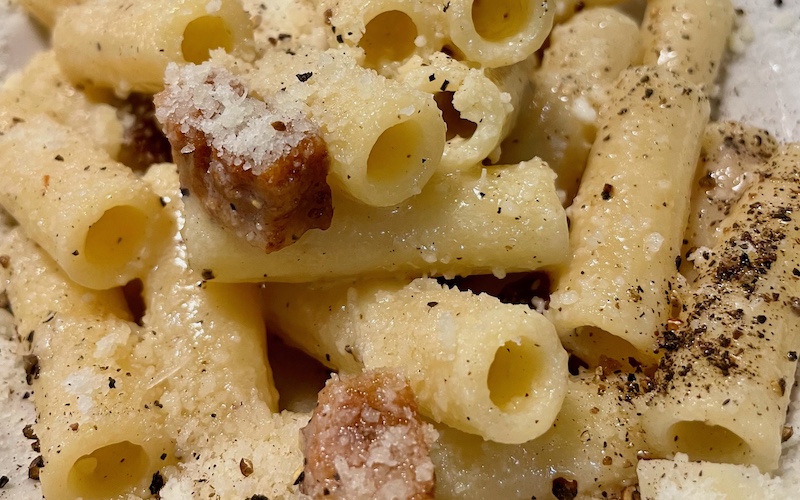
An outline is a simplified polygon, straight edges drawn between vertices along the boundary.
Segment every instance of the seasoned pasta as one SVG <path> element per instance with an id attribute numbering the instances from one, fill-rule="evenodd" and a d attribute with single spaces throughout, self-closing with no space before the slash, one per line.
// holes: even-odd
<path id="1" fill-rule="evenodd" d="M 47 499 L 142 498 L 668 498 L 683 488 L 699 496 L 749 492 L 759 485 L 774 489 L 797 419 L 789 410 L 800 346 L 795 339 L 800 303 L 796 218 L 800 178 L 800 147 L 744 123 L 718 120 L 715 105 L 732 30 L 744 24 L 740 3 L 727 0 L 497 0 L 299 0 L 19 1 L 51 33 L 51 47 L 0 86 L 0 306 L 0 333 L 14 330 L 38 417 L 26 431 L 42 455 L 29 468 Z M 1 476 L 0 499 L 8 482 L 17 494 L 18 477 Z"/>

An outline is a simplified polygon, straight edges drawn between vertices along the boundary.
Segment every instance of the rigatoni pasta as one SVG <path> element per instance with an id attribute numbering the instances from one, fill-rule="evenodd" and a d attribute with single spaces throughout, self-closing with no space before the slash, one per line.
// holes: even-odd
<path id="1" fill-rule="evenodd" d="M 500 153 L 499 146 L 515 122 L 520 109 L 523 95 L 528 79 L 528 73 L 534 61 L 525 61 L 505 68 L 482 70 L 473 68 L 442 53 L 436 53 L 426 60 L 418 57 L 412 58 L 399 69 L 399 81 L 432 94 L 442 112 L 442 117 L 447 127 L 447 139 L 439 167 L 439 171 L 448 172 L 471 166 L 476 166 L 487 159 L 497 163 Z"/>
<path id="2" fill-rule="evenodd" d="M 643 44 L 646 48 L 644 55 L 644 64 L 663 67 L 698 85 L 708 86 L 713 83 L 719 70 L 721 62 L 734 21 L 734 9 L 729 0 L 712 0 L 699 2 L 691 0 L 659 0 L 648 2 L 642 26 L 642 34 Z"/>
<path id="3" fill-rule="evenodd" d="M 116 157 L 123 141 L 123 126 L 117 118 L 116 109 L 105 103 L 95 101 L 75 87 L 61 71 L 57 65 L 53 51 L 48 51 L 36 55 L 22 71 L 9 77 L 3 84 L 0 94 L 0 130 L 5 131 L 16 122 L 23 121 L 41 113 L 70 128 L 107 152 L 109 156 Z"/>
<path id="4" fill-rule="evenodd" d="M 550 45 L 544 50 L 541 66 L 533 71 L 527 95 L 519 101 L 526 107 L 521 111 L 513 129 L 503 143 L 501 161 L 513 162 L 537 156 L 545 160 L 557 175 L 556 184 L 566 206 L 570 205 L 576 193 L 590 149 L 596 135 L 599 109 L 608 100 L 611 89 L 623 70 L 639 64 L 641 60 L 641 45 L 638 25 L 626 15 L 612 9 L 598 8 L 582 11 L 565 23 L 555 26 L 550 35 Z"/>
<path id="5" fill-rule="evenodd" d="M 169 62 L 188 62 L 199 63 L 209 58 L 209 50 L 219 48 L 245 56 L 252 51 L 252 29 L 248 15 L 237 0 L 225 0 L 214 2 L 195 0 L 131 2 L 123 1 L 89 0 L 63 10 L 53 32 L 53 46 L 59 63 L 65 74 L 74 81 L 108 87 L 124 95 L 131 91 L 156 92 L 162 87 L 164 70 Z M 87 24 L 86 19 L 96 20 Z"/>
<path id="6" fill-rule="evenodd" d="M 685 314 L 680 314 L 677 328 L 665 334 L 661 348 L 665 351 L 655 377 L 657 388 L 648 402 L 645 423 L 649 442 L 659 449 L 687 453 L 691 459 L 756 465 L 763 471 L 773 470 L 778 464 L 783 424 L 800 345 L 795 336 L 798 322 L 794 309 L 800 290 L 796 265 L 799 259 L 793 215 L 798 210 L 796 196 L 784 186 L 797 180 L 800 146 L 782 148 L 757 174 L 759 179 L 733 207 L 721 230 L 718 242 L 695 261 L 699 274 L 694 286 L 683 297 Z"/>
<path id="7" fill-rule="evenodd" d="M 182 233 L 185 238 L 191 264 L 219 281 L 289 281 L 298 282 L 364 276 L 443 274 L 452 276 L 472 270 L 499 275 L 538 268 L 562 262 L 567 256 L 568 235 L 564 213 L 554 189 L 552 172 L 539 160 L 514 165 L 470 170 L 433 179 L 421 194 L 395 207 L 368 208 L 343 196 L 333 198 L 334 214 L 330 228 L 324 231 L 312 230 L 294 244 L 278 251 L 267 254 L 241 241 L 211 220 L 191 195 L 186 198 L 186 221 Z M 358 259 L 353 258 L 353 248 L 358 248 Z"/>
<path id="8" fill-rule="evenodd" d="M 13 282 L 8 291 L 13 302 L 17 326 L 32 335 L 39 370 L 36 391 L 41 393 L 36 434 L 44 444 L 45 465 L 42 475 L 42 492 L 49 498 L 71 498 L 102 499 L 129 493 L 145 495 L 153 474 L 165 464 L 174 462 L 174 438 L 164 431 L 165 413 L 157 403 L 157 397 L 144 380 L 144 367 L 132 354 L 133 345 L 139 333 L 120 289 L 100 291 L 89 290 L 70 281 L 38 247 L 16 230 L 5 240 L 3 251 L 12 263 Z"/>
<path id="9" fill-rule="evenodd" d="M 122 285 L 144 274 L 171 236 L 171 225 L 162 200 L 126 167 L 112 160 L 104 151 L 87 146 L 83 136 L 43 116 L 36 116 L 14 126 L 0 138 L 0 162 L 6 181 L 0 189 L 0 200 L 5 208 L 25 228 L 27 235 L 43 247 L 74 281 L 88 287 L 102 289 Z"/>
<path id="10" fill-rule="evenodd" d="M 435 280 L 422 278 L 402 287 L 403 282 L 378 281 L 313 289 L 305 285 L 267 284 L 263 302 L 269 324 L 289 342 L 302 348 L 326 364 L 344 373 L 386 368 L 398 371 L 408 379 L 423 413 L 437 421 L 496 442 L 521 443 L 539 436 L 549 428 L 561 408 L 567 383 L 567 356 L 558 343 L 555 329 L 544 317 L 528 308 L 502 304 L 493 297 L 479 296 L 440 286 Z"/>
<path id="11" fill-rule="evenodd" d="M 427 56 L 441 47 L 441 7 L 435 3 L 423 0 L 377 0 L 369 2 L 362 2 L 355 0 L 329 0 L 321 2 L 320 8 L 330 26 L 328 37 L 330 45 L 345 44 L 361 48 L 364 52 L 364 66 L 376 70 L 380 73 L 390 75 L 413 54 Z"/>
<path id="12" fill-rule="evenodd" d="M 529 1 L 503 0 L 490 1 L 484 0 L 452 0 L 443 7 L 448 36 L 457 49 L 468 59 L 489 67 L 506 66 L 526 59 L 540 48 L 552 26 L 555 12 L 553 0 Z"/>
<path id="13" fill-rule="evenodd" d="M 350 50 L 331 50 L 323 52 L 314 51 L 295 57 L 282 52 L 269 53 L 250 74 L 241 75 L 255 93 L 270 97 L 279 102 L 301 102 L 308 106 L 309 118 L 319 123 L 331 157 L 331 176 L 328 182 L 353 198 L 368 205 L 381 207 L 392 206 L 420 193 L 440 163 L 445 144 L 445 127 L 433 97 L 429 94 L 388 79 L 358 65 L 357 54 Z M 352 100 L 358 98 L 360 105 L 354 106 Z"/>
<path id="14" fill-rule="evenodd" d="M 0 227 L 0 264 L 12 274 L 8 289 L 20 334 L 31 330 L 40 364 L 34 394 L 39 405 L 44 486 L 48 497 L 273 498 L 317 497 L 406 498 L 413 490 L 443 498 L 633 498 L 652 494 L 666 466 L 694 481 L 698 466 L 716 478 L 747 476 L 732 464 L 686 465 L 683 456 L 775 468 L 798 347 L 794 346 L 796 254 L 792 246 L 798 148 L 780 146 L 765 133 L 734 124 L 706 124 L 734 8 L 725 0 L 628 2 L 609 0 L 568 1 L 290 0 L 73 1 L 48 4 L 24 0 L 31 12 L 54 26 L 54 50 L 39 57 L 0 90 L 0 171 L 7 174 L 0 201 L 19 228 Z M 169 140 L 175 164 L 153 154 L 130 162 L 130 140 L 145 149 Z M 125 378 L 95 376 L 118 368 Z"/>
<path id="15" fill-rule="evenodd" d="M 601 115 L 601 124 L 589 157 L 580 188 L 571 208 L 571 242 L 572 260 L 557 277 L 549 312 L 565 344 L 591 366 L 597 366 L 602 355 L 624 362 L 652 363 L 656 360 L 657 334 L 666 322 L 670 306 L 669 291 L 677 282 L 676 259 L 679 254 L 689 208 L 689 188 L 692 182 L 703 131 L 709 117 L 709 105 L 706 97 L 692 86 L 664 70 L 642 67 L 624 71 Z"/>

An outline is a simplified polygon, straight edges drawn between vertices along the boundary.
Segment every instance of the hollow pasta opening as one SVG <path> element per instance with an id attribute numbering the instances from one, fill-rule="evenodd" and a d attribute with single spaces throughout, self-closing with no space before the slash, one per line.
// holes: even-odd
<path id="1" fill-rule="evenodd" d="M 592 369 L 602 366 L 611 372 L 619 370 L 634 371 L 637 367 L 647 364 L 648 360 L 643 357 L 641 352 L 629 342 L 620 337 L 607 332 L 599 328 L 586 326 L 576 329 L 571 346 L 572 352 Z"/>
<path id="2" fill-rule="evenodd" d="M 143 244 L 148 222 L 147 216 L 140 210 L 132 206 L 122 205 L 107 210 L 88 230 L 84 247 L 85 257 L 88 262 L 109 268 L 123 267 L 137 256 Z"/>
<path id="3" fill-rule="evenodd" d="M 382 185 L 390 186 L 400 182 L 415 172 L 419 171 L 422 163 L 427 160 L 421 145 L 424 141 L 422 134 L 422 129 L 416 121 L 408 120 L 386 129 L 378 138 L 371 149 L 367 162 L 367 178 L 370 183 L 378 187 Z"/>
<path id="4" fill-rule="evenodd" d="M 115 497 L 130 491 L 146 479 L 149 473 L 149 461 L 146 453 L 142 447 L 127 441 L 123 441 L 100 448 L 87 455 L 80 457 L 73 465 L 68 474 L 68 482 L 69 488 L 74 495 L 86 499 L 105 499 Z"/>
<path id="5" fill-rule="evenodd" d="M 493 361 L 490 367 L 487 380 L 491 402 L 504 412 L 510 412 L 520 409 L 532 400 L 532 388 L 536 387 L 544 373 L 541 369 L 546 361 L 541 359 L 539 348 L 529 339 L 524 338 L 519 341 L 508 341 L 496 351 Z"/>
<path id="6" fill-rule="evenodd" d="M 408 15 L 401 11 L 394 10 L 381 13 L 367 23 L 364 34 L 358 44 L 365 51 L 365 66 L 377 70 L 390 63 L 403 61 L 412 55 L 416 49 L 415 42 L 418 33 L 416 25 Z"/>
<path id="7" fill-rule="evenodd" d="M 446 126 L 446 140 L 449 141 L 457 137 L 467 139 L 471 138 L 477 129 L 477 124 L 469 120 L 462 118 L 459 110 L 454 107 L 453 102 L 453 92 L 444 91 L 433 94 L 438 107 L 442 111 L 442 116 Z"/>
<path id="8" fill-rule="evenodd" d="M 233 49 L 234 41 L 233 34 L 223 19 L 217 16 L 202 16 L 190 22 L 184 30 L 181 47 L 183 58 L 190 63 L 199 64 L 207 60 L 210 56 L 210 51 L 222 47 L 227 53 Z"/>
<path id="9" fill-rule="evenodd" d="M 699 421 L 681 421 L 670 427 L 668 435 L 674 451 L 687 454 L 692 461 L 703 461 L 740 463 L 746 463 L 751 448 L 737 434 L 722 426 L 712 425 Z"/>
<path id="10" fill-rule="evenodd" d="M 499 41 L 516 35 L 522 31 L 528 23 L 532 2 L 524 0 L 475 0 L 472 5 L 472 21 L 476 32 L 483 38 L 490 41 Z"/>

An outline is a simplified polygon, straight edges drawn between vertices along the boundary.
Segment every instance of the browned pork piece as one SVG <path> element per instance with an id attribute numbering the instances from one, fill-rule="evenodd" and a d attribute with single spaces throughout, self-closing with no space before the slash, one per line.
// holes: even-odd
<path id="1" fill-rule="evenodd" d="M 205 63 L 201 65 L 170 66 L 166 72 L 165 90 L 155 96 L 156 114 L 172 146 L 174 160 L 178 166 L 184 196 L 197 196 L 208 214 L 223 226 L 247 242 L 268 252 L 279 250 L 295 241 L 309 229 L 329 227 L 333 212 L 330 189 L 326 181 L 329 165 L 328 150 L 317 126 L 307 119 L 298 105 L 263 101 L 249 95 L 243 84 L 227 70 Z"/>
<path id="2" fill-rule="evenodd" d="M 333 375 L 319 395 L 318 402 L 310 422 L 304 430 L 306 463 L 300 490 L 313 498 L 340 499 L 410 499 L 420 500 L 434 498 L 434 467 L 429 455 L 429 449 L 435 437 L 435 430 L 420 420 L 414 395 L 404 378 L 392 373 L 374 371 L 356 375 Z"/>

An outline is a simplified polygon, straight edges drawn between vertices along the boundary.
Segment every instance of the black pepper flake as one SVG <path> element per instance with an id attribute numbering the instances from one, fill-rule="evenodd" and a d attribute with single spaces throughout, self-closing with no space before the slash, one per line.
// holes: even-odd
<path id="1" fill-rule="evenodd" d="M 149 488 L 150 494 L 154 495 L 158 494 L 164 486 L 165 482 L 163 477 L 159 471 L 156 471 L 153 475 Z"/>
<path id="2" fill-rule="evenodd" d="M 438 305 L 438 302 L 436 301 L 431 301 L 427 303 L 427 306 L 430 308 L 432 308 Z"/>
<path id="3" fill-rule="evenodd" d="M 72 252 L 73 257 L 74 256 L 78 256 L 79 255 L 79 251 L 77 249 Z"/>
<path id="4" fill-rule="evenodd" d="M 27 424 L 23 429 L 22 432 L 24 436 L 28 439 L 37 439 L 37 437 L 31 424 Z"/>
<path id="5" fill-rule="evenodd" d="M 800 277 L 800 269 L 796 268 L 793 268 L 792 273 L 795 276 Z"/>
<path id="6" fill-rule="evenodd" d="M 451 2 L 449 0 L 443 7 L 443 12 L 447 12 L 447 11 L 450 7 Z"/>
<path id="7" fill-rule="evenodd" d="M 603 185 L 603 188 L 601 194 L 601 198 L 606 201 L 610 200 L 613 196 L 614 192 L 614 190 L 613 186 L 607 183 Z"/>
<path id="8" fill-rule="evenodd" d="M 252 461 L 246 458 L 241 458 L 239 465 L 240 471 L 244 477 L 248 477 L 253 474 L 254 470 Z"/>
<path id="9" fill-rule="evenodd" d="M 44 467 L 43 457 L 39 454 L 30 464 L 28 470 L 28 476 L 30 479 L 39 480 L 40 473 L 40 469 Z"/>
<path id="10" fill-rule="evenodd" d="M 339 35 L 336 35 L 336 39 L 339 44 L 343 43 L 343 38 L 341 34 L 337 34 Z"/>
<path id="11" fill-rule="evenodd" d="M 764 315 L 759 315 L 756 317 L 756 321 L 760 324 L 764 324 L 767 320 L 766 316 Z"/>
<path id="12" fill-rule="evenodd" d="M 653 89 L 649 88 L 645 90 L 645 98 L 649 98 L 653 95 L 654 91 Z"/>
<path id="13" fill-rule="evenodd" d="M 160 457 L 160 458 L 162 461 L 166 459 L 167 457 L 167 453 L 162 453 Z"/>
<path id="14" fill-rule="evenodd" d="M 213 270 L 209 269 L 203 269 L 202 273 L 201 274 L 203 279 L 207 281 L 209 280 L 213 280 L 215 277 Z"/>
<path id="15" fill-rule="evenodd" d="M 450 82 L 448 81 L 450 80 L 445 79 L 440 87 L 440 91 L 445 92 Z"/>
<path id="16" fill-rule="evenodd" d="M 28 385 L 32 385 L 33 380 L 38 379 L 40 370 L 38 356 L 31 354 L 23 356 L 23 364 L 26 375 L 26 381 Z"/>
<path id="17" fill-rule="evenodd" d="M 110 389 L 114 389 L 116 386 L 116 381 L 114 378 L 110 377 L 108 377 L 108 384 Z"/>
<path id="18" fill-rule="evenodd" d="M 4 476 L 0 476 L 0 488 L 4 488 L 9 482 L 9 478 L 7 476 L 3 475 Z"/>
<path id="19" fill-rule="evenodd" d="M 794 362 L 798 360 L 798 355 L 796 351 L 789 351 L 787 354 L 787 359 L 790 361 Z"/>
<path id="20" fill-rule="evenodd" d="M 296 74 L 297 79 L 302 83 L 303 83 L 307 81 L 313 76 L 313 72 L 304 72 L 306 73 L 302 73 Z"/>
<path id="21" fill-rule="evenodd" d="M 250 497 L 246 500 L 269 500 L 269 498 L 267 496 L 259 494 L 255 494 Z"/>
<path id="22" fill-rule="evenodd" d="M 572 500 L 577 497 L 578 489 L 578 484 L 576 480 L 571 481 L 559 476 L 558 478 L 554 479 L 552 483 L 552 494 L 559 500 Z"/>
<path id="23" fill-rule="evenodd" d="M 55 162 L 56 161 L 63 162 L 64 160 L 64 159 L 62 155 L 59 154 L 54 157 Z"/>

